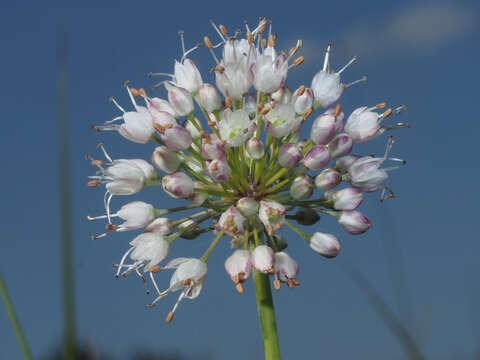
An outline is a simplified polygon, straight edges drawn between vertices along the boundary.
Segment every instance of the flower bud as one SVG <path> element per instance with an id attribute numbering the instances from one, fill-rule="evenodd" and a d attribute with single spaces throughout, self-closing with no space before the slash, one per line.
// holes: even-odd
<path id="1" fill-rule="evenodd" d="M 333 206 L 335 210 L 355 210 L 361 203 L 363 199 L 363 194 L 359 189 L 353 188 L 347 188 L 334 192 L 332 198 L 334 202 Z"/>
<path id="2" fill-rule="evenodd" d="M 310 176 L 304 174 L 299 176 L 294 179 L 290 188 L 290 194 L 294 199 L 299 200 L 303 200 L 309 198 L 313 193 L 312 180 Z"/>
<path id="3" fill-rule="evenodd" d="M 181 160 L 177 154 L 164 146 L 158 146 L 154 151 L 152 155 L 152 162 L 154 166 L 163 171 L 167 173 L 173 173 L 177 171 L 180 165 Z"/>
<path id="4" fill-rule="evenodd" d="M 310 247 L 315 251 L 321 255 L 327 258 L 333 258 L 337 256 L 341 248 L 341 244 L 338 238 L 331 234 L 317 232 L 313 234 L 310 240 Z"/>
<path id="5" fill-rule="evenodd" d="M 335 133 L 337 134 L 341 132 L 343 130 L 344 126 L 344 120 L 345 116 L 343 112 L 340 112 L 335 118 Z M 326 115 L 331 115 L 335 116 L 336 110 L 337 112 L 336 108 L 329 108 L 323 113 Z"/>
<path id="6" fill-rule="evenodd" d="M 165 82 L 165 86 L 168 92 L 168 99 L 170 103 L 176 114 L 180 116 L 185 116 L 193 112 L 194 108 L 193 99 L 190 93 L 186 89 L 179 87 L 175 87 Z"/>
<path id="7" fill-rule="evenodd" d="M 302 95 L 298 96 L 296 91 L 294 94 L 293 99 L 295 111 L 298 114 L 304 114 L 307 110 L 311 108 L 313 103 L 313 94 L 311 89 L 305 89 Z"/>
<path id="8" fill-rule="evenodd" d="M 246 149 L 250 157 L 257 160 L 263 157 L 265 152 L 264 145 L 261 140 L 255 137 L 253 137 L 247 141 L 246 145 Z"/>
<path id="9" fill-rule="evenodd" d="M 165 192 L 166 192 L 171 196 L 175 198 L 188 198 L 194 194 L 194 186 L 193 182 L 186 174 L 179 172 L 170 174 L 163 177 L 162 182 L 162 186 Z"/>
<path id="10" fill-rule="evenodd" d="M 352 151 L 353 143 L 351 137 L 344 133 L 342 133 L 337 135 L 329 142 L 328 146 L 330 153 L 331 159 L 347 155 Z"/>
<path id="11" fill-rule="evenodd" d="M 308 169 L 313 171 L 318 170 L 322 168 L 327 165 L 330 160 L 330 154 L 327 146 L 323 145 L 316 145 L 311 148 L 307 153 L 304 158 L 304 164 Z"/>
<path id="12" fill-rule="evenodd" d="M 324 114 L 317 117 L 314 122 L 312 126 L 310 136 L 313 142 L 318 145 L 323 145 L 328 143 L 332 139 L 335 134 L 336 125 L 335 124 L 335 117 L 332 115 L 326 115 Z"/>
<path id="13" fill-rule="evenodd" d="M 345 85 L 341 82 L 339 73 L 331 73 L 324 70 L 321 70 L 313 77 L 311 86 L 312 92 L 313 90 L 316 105 L 324 108 L 329 106 L 335 102 L 340 98 L 343 93 L 345 89 Z"/>
<path id="14" fill-rule="evenodd" d="M 217 159 L 212 161 L 208 164 L 206 171 L 213 178 L 214 178 L 216 182 L 226 182 L 229 180 L 231 173 L 231 169 L 226 161 Z"/>
<path id="15" fill-rule="evenodd" d="M 197 191 L 199 189 L 203 189 L 205 188 L 204 184 L 198 181 L 194 181 L 194 194 L 189 197 L 188 200 L 192 202 L 192 204 L 196 205 L 198 206 L 203 204 L 207 199 L 209 195 L 205 192 Z"/>
<path id="16" fill-rule="evenodd" d="M 175 60 L 174 73 L 175 82 L 178 87 L 186 89 L 190 92 L 194 92 L 198 90 L 203 83 L 201 75 L 198 69 L 195 64 L 192 60 L 187 58 L 181 63 Z"/>
<path id="17" fill-rule="evenodd" d="M 121 207 L 120 209 L 115 215 L 119 217 L 125 221 L 120 225 L 119 230 L 129 230 L 141 228 L 146 226 L 154 220 L 155 216 L 155 210 L 153 206 L 147 203 L 140 201 L 135 201 L 127 204 Z"/>
<path id="18" fill-rule="evenodd" d="M 285 216 L 286 210 L 284 206 L 274 201 L 260 201 L 259 220 L 263 223 L 269 235 L 273 235 L 274 229 L 279 230 L 285 220 Z"/>
<path id="19" fill-rule="evenodd" d="M 185 239 L 190 240 L 192 240 L 196 238 L 200 235 L 198 224 L 197 224 L 192 220 L 190 219 L 178 225 L 178 230 L 179 230 L 181 234 L 180 236 Z"/>
<path id="20" fill-rule="evenodd" d="M 337 171 L 332 168 L 326 168 L 328 169 L 324 169 L 321 173 L 316 176 L 315 181 L 315 187 L 321 190 L 327 190 L 335 187 L 341 182 L 342 178 L 341 174 Z"/>
<path id="21" fill-rule="evenodd" d="M 210 84 L 204 83 L 198 91 L 198 97 L 200 105 L 204 108 L 210 113 L 216 110 L 219 110 L 223 108 L 222 101 L 218 92 L 216 88 Z"/>
<path id="22" fill-rule="evenodd" d="M 161 136 L 163 142 L 168 149 L 174 151 L 180 151 L 185 150 L 190 146 L 192 142 L 192 138 L 189 132 L 183 127 L 179 125 L 173 125 L 173 127 L 166 129 Z"/>
<path id="23" fill-rule="evenodd" d="M 371 227 L 371 223 L 368 218 L 361 213 L 355 210 L 351 211 L 342 211 L 338 219 L 339 224 L 348 232 L 355 235 L 364 233 Z"/>
<path id="24" fill-rule="evenodd" d="M 279 164 L 283 167 L 290 169 L 296 168 L 302 157 L 302 153 L 296 144 L 284 144 L 279 148 L 278 159 Z"/>
<path id="25" fill-rule="evenodd" d="M 252 265 L 252 260 L 250 252 L 247 250 L 235 250 L 231 256 L 226 259 L 225 264 L 225 268 L 232 280 L 237 286 L 237 289 L 240 293 L 243 292 L 243 287 L 238 285 L 248 279 L 251 271 Z"/>
<path id="26" fill-rule="evenodd" d="M 193 124 L 191 119 L 188 119 L 183 122 L 183 127 L 189 132 L 192 139 L 197 139 L 201 138 L 201 135 L 199 131 L 195 125 Z M 201 129 L 201 123 L 199 119 L 195 117 L 194 120 L 200 127 Z"/>
<path id="27" fill-rule="evenodd" d="M 169 102 L 163 99 L 159 98 L 152 98 L 148 100 L 148 108 L 154 118 L 156 117 L 158 112 L 166 112 L 172 116 L 176 116 L 175 110 L 173 108 Z"/>
<path id="28" fill-rule="evenodd" d="M 239 210 L 237 210 L 234 206 L 230 206 L 220 217 L 216 226 L 216 231 L 227 231 L 231 237 L 242 235 L 244 234 L 244 228 L 246 219 Z"/>
<path id="29" fill-rule="evenodd" d="M 240 199 L 239 199 L 236 205 L 237 208 L 245 217 L 250 218 L 258 214 L 259 206 L 258 202 L 253 198 L 245 197 Z"/>
<path id="30" fill-rule="evenodd" d="M 320 220 L 320 217 L 316 211 L 312 209 L 308 208 L 302 208 L 298 209 L 294 217 L 297 222 L 302 225 L 309 226 L 314 224 Z"/>
<path id="31" fill-rule="evenodd" d="M 251 256 L 252 258 L 252 264 L 256 270 L 264 274 L 268 273 L 272 273 L 274 269 L 273 268 L 274 262 L 275 264 L 274 252 L 271 248 L 266 245 L 261 245 L 256 247 L 253 251 Z"/>
<path id="32" fill-rule="evenodd" d="M 277 248 L 280 252 L 288 247 L 288 243 L 286 242 L 281 234 L 274 234 L 271 239 L 275 242 L 276 246 L 276 250 Z"/>
<path id="33" fill-rule="evenodd" d="M 341 173 L 341 174 L 345 174 L 353 163 L 360 158 L 359 156 L 355 155 L 347 155 L 338 159 L 334 164 L 334 169 Z"/>
<path id="34" fill-rule="evenodd" d="M 151 232 L 156 233 L 160 235 L 166 235 L 170 234 L 173 229 L 170 219 L 168 218 L 159 217 L 154 220 L 145 228 L 144 232 Z"/>
<path id="35" fill-rule="evenodd" d="M 208 138 L 203 140 L 202 143 L 201 154 L 204 159 L 214 160 L 215 159 L 220 159 L 222 160 L 226 158 L 226 151 L 224 143 L 217 138 L 215 134 L 211 134 Z"/>

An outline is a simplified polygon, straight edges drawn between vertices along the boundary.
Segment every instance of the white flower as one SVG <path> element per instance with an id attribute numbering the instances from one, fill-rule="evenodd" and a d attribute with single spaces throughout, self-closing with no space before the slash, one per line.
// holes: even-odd
<path id="1" fill-rule="evenodd" d="M 265 115 L 266 123 L 266 133 L 272 136 L 277 138 L 285 136 L 291 133 L 294 128 L 298 125 L 301 118 L 297 119 L 294 107 L 290 104 L 278 104 Z"/>
<path id="2" fill-rule="evenodd" d="M 143 266 L 144 272 L 153 271 L 157 265 L 167 257 L 169 250 L 169 244 L 160 233 L 153 232 L 145 232 L 134 238 L 130 243 L 131 247 L 123 256 L 120 262 L 117 266 L 116 276 L 118 277 L 122 271 L 122 276 L 127 276 L 130 272 L 136 271 L 140 275 L 139 271 Z M 131 264 L 124 264 L 128 255 L 134 262 Z"/>
<path id="3" fill-rule="evenodd" d="M 218 127 L 221 139 L 225 141 L 229 145 L 233 147 L 237 147 L 244 144 L 251 134 L 252 128 L 252 122 L 251 122 L 247 112 L 243 110 L 239 110 L 231 111 L 229 108 L 223 111 L 221 120 L 218 125 Z"/>
<path id="4" fill-rule="evenodd" d="M 260 203 L 259 218 L 267 230 L 268 234 L 273 234 L 274 229 L 279 230 L 284 222 L 286 210 L 284 206 L 274 201 L 261 201 Z"/>
<path id="5" fill-rule="evenodd" d="M 177 258 L 170 261 L 163 269 L 176 269 L 171 278 L 169 288 L 162 292 L 158 291 L 158 297 L 148 306 L 152 306 L 157 302 L 171 292 L 175 292 L 181 289 L 181 293 L 172 309 L 169 313 L 166 319 L 167 323 L 171 321 L 179 304 L 184 298 L 195 299 L 200 294 L 204 280 L 207 274 L 207 264 L 202 260 L 194 258 Z M 154 283 L 156 288 L 159 289 L 155 282 Z"/>
<path id="6" fill-rule="evenodd" d="M 253 251 L 251 256 L 252 258 L 252 264 L 255 269 L 262 273 L 274 274 L 274 270 L 273 266 L 275 262 L 274 252 L 271 248 L 265 245 L 258 245 Z"/>
<path id="7" fill-rule="evenodd" d="M 282 55 L 277 56 L 277 55 L 273 47 L 267 47 L 264 51 L 258 58 L 255 63 L 253 70 L 254 72 L 254 80 L 253 84 L 256 90 L 269 94 L 278 90 L 283 84 L 286 78 L 288 69 L 288 65 L 284 56 Z"/>
<path id="8" fill-rule="evenodd" d="M 252 266 L 252 259 L 249 250 L 236 250 L 231 256 L 226 259 L 225 264 L 225 268 L 227 272 L 236 286 L 236 288 L 239 293 L 243 293 L 244 289 L 241 283 L 247 280 L 250 274 Z"/>
<path id="9" fill-rule="evenodd" d="M 274 266 L 275 270 L 275 277 L 274 286 L 276 290 L 280 290 L 280 282 L 283 282 L 287 284 L 289 288 L 299 285 L 299 281 L 295 278 L 299 271 L 298 263 L 285 252 L 276 252 L 275 255 L 275 262 Z"/>
<path id="10" fill-rule="evenodd" d="M 178 87 L 183 88 L 187 90 L 192 93 L 197 91 L 203 83 L 201 75 L 198 69 L 195 64 L 192 60 L 187 58 L 188 59 L 183 60 L 183 63 L 176 61 L 175 60 L 174 73 L 175 82 Z"/>
<path id="11" fill-rule="evenodd" d="M 231 206 L 224 212 L 223 212 L 215 228 L 219 231 L 228 231 L 231 237 L 241 235 L 243 236 L 246 219 L 241 212 L 237 210 L 235 206 Z"/>

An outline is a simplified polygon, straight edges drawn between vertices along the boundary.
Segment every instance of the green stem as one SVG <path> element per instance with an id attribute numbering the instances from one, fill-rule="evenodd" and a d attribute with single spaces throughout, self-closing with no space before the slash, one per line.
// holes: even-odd
<path id="1" fill-rule="evenodd" d="M 6 310 L 12 324 L 14 328 L 17 339 L 21 347 L 25 359 L 32 360 L 33 358 L 21 329 L 20 324 L 16 315 L 12 304 L 7 292 L 7 290 L 0 273 L 0 293 L 5 305 Z"/>
<path id="2" fill-rule="evenodd" d="M 223 236 L 224 232 L 222 231 L 217 234 L 217 235 L 210 245 L 209 247 L 200 259 L 205 262 L 208 258 L 215 247 L 218 243 L 221 237 Z"/>
<path id="3" fill-rule="evenodd" d="M 253 276 L 259 319 L 263 341 L 264 346 L 265 360 L 280 360 L 280 353 L 278 337 L 272 294 L 268 275 L 260 273 L 255 268 L 253 271 Z"/>

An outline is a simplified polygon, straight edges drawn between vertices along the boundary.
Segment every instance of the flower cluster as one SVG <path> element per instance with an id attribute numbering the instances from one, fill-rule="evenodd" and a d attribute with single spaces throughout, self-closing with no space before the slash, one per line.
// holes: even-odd
<path id="1" fill-rule="evenodd" d="M 347 88 L 366 79 L 343 83 L 341 75 L 357 58 L 353 58 L 337 72 L 330 68 L 331 45 L 327 47 L 323 66 L 313 77 L 310 88 L 303 85 L 292 91 L 284 84 L 291 68 L 301 65 L 304 59 L 297 54 L 303 43 L 299 41 L 288 51 L 277 51 L 271 21 L 262 18 L 254 29 L 245 24 L 245 38 L 240 38 L 240 30 L 230 35 L 224 26 L 212 24 L 219 37 L 217 45 L 206 36 L 203 42 L 215 61 L 212 71 L 216 86 L 205 82 L 196 65 L 189 57 L 200 45 L 185 50 L 183 32 L 179 33 L 184 54 L 174 65 L 174 73 L 150 73 L 150 77 L 163 75 L 166 79 L 153 87 L 165 86 L 167 99 L 149 96 L 145 90 L 130 87 L 127 81 L 124 85 L 132 104 L 130 111 L 126 111 L 114 98 L 110 99 L 122 114 L 94 128 L 99 132 L 113 130 L 128 140 L 141 144 L 154 144 L 150 163 L 142 159 L 112 159 L 101 144 L 105 161 L 88 158 L 98 170 L 88 183 L 91 188 L 105 184 L 104 214 L 89 220 L 106 219 L 106 232 L 93 239 L 115 232 L 145 229 L 130 242 L 130 246 L 116 266 L 116 277 L 134 272 L 146 282 L 146 274 L 157 292 L 151 306 L 170 293 L 180 291 L 179 298 L 166 318 L 169 323 L 181 299 L 198 297 L 207 274 L 207 259 L 222 237 L 229 236 L 233 253 L 225 260 L 225 269 L 240 294 L 244 291 L 243 284 L 254 271 L 272 276 L 274 288 L 279 290 L 283 282 L 289 289 L 299 284 L 297 277 L 299 267 L 296 260 L 285 251 L 287 244 L 279 232 L 285 224 L 301 236 L 314 251 L 327 258 L 336 257 L 341 247 L 340 240 L 333 234 L 320 232 L 306 233 L 292 222 L 305 226 L 315 225 L 322 214 L 334 217 L 345 231 L 351 234 L 362 234 L 372 226 L 370 220 L 357 210 L 367 192 L 381 191 L 381 200 L 394 196 L 385 183 L 395 166 L 384 167 L 385 162 L 405 162 L 389 156 L 395 139 L 387 135 L 385 152 L 381 157 L 352 155 L 353 144 L 373 140 L 389 130 L 409 126 L 403 123 L 385 125 L 384 121 L 392 115 L 397 115 L 405 107 L 387 108 L 385 103 L 357 108 L 347 117 L 338 101 Z M 157 209 L 151 204 L 139 201 L 128 202 L 115 212 L 111 211 L 112 196 L 136 194 L 147 186 L 160 186 L 168 196 L 189 202 L 173 209 Z M 213 241 L 200 258 L 175 258 L 164 264 L 173 242 L 178 238 L 193 239 L 210 230 L 215 234 Z M 166 290 L 161 290 L 156 282 L 166 269 L 175 269 Z M 176 221 L 164 216 L 193 209 L 199 210 Z M 301 138 L 305 124 L 311 129 L 307 139 Z M 219 60 L 218 51 L 220 47 L 223 51 Z M 117 218 L 124 222 L 114 224 Z"/>

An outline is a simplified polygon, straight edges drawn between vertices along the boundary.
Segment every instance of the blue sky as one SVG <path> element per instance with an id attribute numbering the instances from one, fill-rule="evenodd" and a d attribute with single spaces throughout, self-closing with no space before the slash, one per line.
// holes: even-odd
<path id="1" fill-rule="evenodd" d="M 164 317 L 172 304 L 172 298 L 153 309 L 146 309 L 149 299 L 136 279 L 114 280 L 110 263 L 120 258 L 133 234 L 123 234 L 92 243 L 89 236 L 102 230 L 100 224 L 89 224 L 84 216 L 102 212 L 102 191 L 85 188 L 86 176 L 92 172 L 83 155 L 96 152 L 95 145 L 102 140 L 114 157 L 150 157 L 151 147 L 132 144 L 112 133 L 96 135 L 88 127 L 117 115 L 108 98 L 113 95 L 124 105 L 128 100 L 122 86 L 125 79 L 145 89 L 153 83 L 145 75 L 151 71 L 172 71 L 174 59 L 181 57 L 177 31 L 183 28 L 188 44 L 199 42 L 205 34 L 215 36 L 208 20 L 213 19 L 233 30 L 242 26 L 244 19 L 254 23 L 260 16 L 272 17 L 281 47 L 289 48 L 297 38 L 304 39 L 305 64 L 289 73 L 288 83 L 291 88 L 310 84 L 313 74 L 320 68 L 326 43 L 333 42 L 333 67 L 338 69 L 355 54 L 360 58 L 343 76 L 346 82 L 368 75 L 368 85 L 349 88 L 340 102 L 347 113 L 362 105 L 373 105 L 381 101 L 409 105 L 401 120 L 411 123 L 413 128 L 398 132 L 393 154 L 407 159 L 407 166 L 393 173 L 390 182 L 398 198 L 380 205 L 377 194 L 371 194 L 361 208 L 375 226 L 362 237 L 347 236 L 331 219 L 322 219 L 318 228 L 337 233 L 343 242 L 342 252 L 334 261 L 321 258 L 285 229 L 291 255 L 299 261 L 301 287 L 274 294 L 283 358 L 376 358 L 403 359 L 402 349 L 375 314 L 364 295 L 344 273 L 345 266 L 353 265 L 367 277 L 394 308 L 398 308 L 391 273 L 399 270 L 393 263 L 402 254 L 409 292 L 402 291 L 402 304 L 410 302 L 413 308 L 399 313 L 431 359 L 473 358 L 478 336 L 480 317 L 473 305 L 480 300 L 478 281 L 480 243 L 478 237 L 479 171 L 477 141 L 480 125 L 477 119 L 479 71 L 479 5 L 472 1 L 367 2 L 304 2 L 282 6 L 267 2 L 250 4 L 162 2 L 88 2 L 4 2 L 0 15 L 3 127 L 0 144 L 3 161 L 1 222 L 2 228 L 0 271 L 4 277 L 34 354 L 43 356 L 61 339 L 59 228 L 55 84 L 55 44 L 57 24 L 65 24 L 69 37 L 70 162 L 74 228 L 77 314 L 80 339 L 120 359 L 138 348 L 180 352 L 193 358 L 196 353 L 210 353 L 217 359 L 261 358 L 262 351 L 252 283 L 241 296 L 235 292 L 222 266 L 230 251 L 227 245 L 215 249 L 202 295 L 194 301 L 185 301 L 171 325 L 164 324 Z M 0 310 L 0 358 L 11 359 L 22 357 L 4 311 Z M 171 256 L 199 256 L 210 241 L 208 235 L 193 242 L 179 241 Z M 175 204 L 150 188 L 135 198 L 151 201 L 159 207 Z M 384 140 L 378 139 L 359 148 L 362 153 L 383 154 Z M 204 73 L 213 63 L 204 48 L 194 55 Z M 126 199 L 115 199 L 114 207 L 126 203 Z"/>

